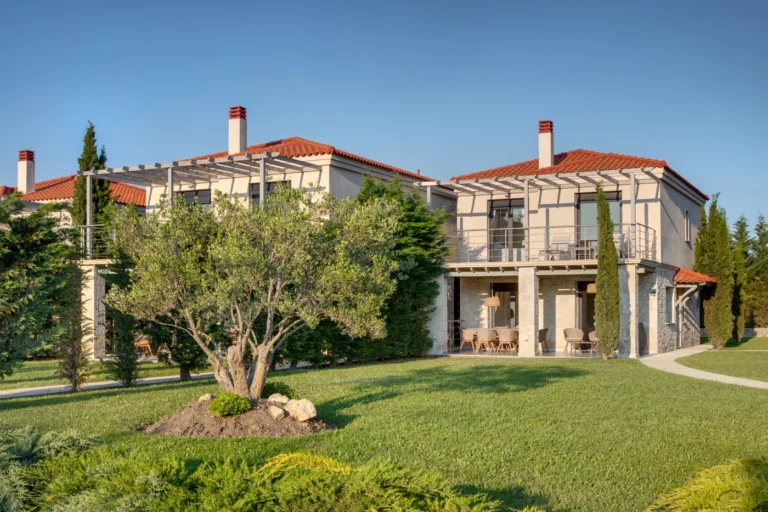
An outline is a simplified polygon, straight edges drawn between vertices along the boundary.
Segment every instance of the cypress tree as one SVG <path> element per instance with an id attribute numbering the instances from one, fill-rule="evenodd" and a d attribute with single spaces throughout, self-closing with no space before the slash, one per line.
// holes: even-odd
<path id="1" fill-rule="evenodd" d="M 78 160 L 79 171 L 85 171 L 96 169 L 104 169 L 107 159 L 104 145 L 98 152 L 95 126 L 89 120 L 89 125 L 84 136 L 82 153 Z M 109 181 L 93 177 L 92 184 L 92 195 L 93 217 L 94 223 L 103 223 L 105 213 L 111 201 L 109 189 Z M 72 209 L 72 219 L 75 226 L 86 224 L 86 199 L 87 192 L 86 181 L 84 177 L 78 176 L 75 180 L 75 188 Z"/>
<path id="2" fill-rule="evenodd" d="M 752 319 L 756 327 L 768 327 L 768 223 L 763 215 L 759 215 L 755 227 L 755 237 L 750 241 L 751 253 L 748 269 L 748 283 L 747 291 L 749 307 Z"/>
<path id="3" fill-rule="evenodd" d="M 747 270 L 750 258 L 750 244 L 751 242 L 746 218 L 742 215 L 734 224 L 734 228 L 731 239 L 732 249 L 733 279 L 733 293 L 732 310 L 734 317 L 734 327 L 733 336 L 735 340 L 739 341 L 743 338 L 746 325 L 746 321 L 748 317 L 747 290 L 748 279 Z"/>
<path id="4" fill-rule="evenodd" d="M 78 392 L 90 374 L 87 357 L 88 352 L 83 339 L 92 332 L 83 326 L 84 314 L 84 307 L 82 296 L 83 272 L 74 262 L 70 267 L 70 284 L 65 291 L 66 307 L 60 317 L 61 331 L 57 337 L 57 346 L 59 354 L 59 360 L 57 370 L 57 376 L 68 381 L 71 392 Z"/>
<path id="5" fill-rule="evenodd" d="M 620 296 L 618 266 L 618 256 L 613 238 L 614 224 L 610 216 L 610 208 L 606 200 L 602 187 L 598 186 L 597 194 L 598 224 L 598 266 L 596 280 L 595 316 L 596 334 L 599 340 L 598 349 L 605 360 L 618 348 L 620 332 Z"/>
<path id="6" fill-rule="evenodd" d="M 713 277 L 718 281 L 714 293 L 704 298 L 704 321 L 710 341 L 715 348 L 723 347 L 734 331 L 733 300 L 733 261 L 730 236 L 725 211 L 718 204 L 718 195 L 715 195 L 710 205 L 708 214 L 706 218 L 706 229 L 699 232 L 697 239 L 695 270 Z"/>

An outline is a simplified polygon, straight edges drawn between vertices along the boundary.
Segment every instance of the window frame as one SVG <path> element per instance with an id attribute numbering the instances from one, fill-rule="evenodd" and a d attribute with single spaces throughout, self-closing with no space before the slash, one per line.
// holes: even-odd
<path id="1" fill-rule="evenodd" d="M 691 242 L 691 227 L 689 211 L 685 211 L 684 228 L 685 232 L 684 233 L 685 238 L 685 242 L 690 244 Z"/>
<path id="2" fill-rule="evenodd" d="M 677 323 L 675 303 L 676 301 L 676 286 L 665 286 L 665 325 L 674 325 Z M 669 301 L 671 296 L 671 305 Z"/>
<path id="3" fill-rule="evenodd" d="M 259 204 L 260 198 L 260 182 L 254 183 L 249 183 L 249 199 L 252 206 Z M 272 193 L 277 186 L 283 185 L 292 186 L 291 180 L 284 180 L 282 181 L 269 181 L 265 183 L 265 193 L 267 197 Z"/>
<path id="4" fill-rule="evenodd" d="M 180 192 L 186 204 L 189 205 L 196 203 L 200 205 L 209 206 L 212 204 L 212 191 L 209 187 L 208 189 L 202 189 L 184 190 Z M 202 192 L 207 192 L 208 194 L 207 202 L 203 202 L 199 201 L 199 194 Z M 187 198 L 191 194 L 191 201 Z"/>

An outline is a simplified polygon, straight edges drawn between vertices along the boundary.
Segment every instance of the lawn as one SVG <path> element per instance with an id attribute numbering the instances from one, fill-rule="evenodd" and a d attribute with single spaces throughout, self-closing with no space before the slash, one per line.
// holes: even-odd
<path id="1" fill-rule="evenodd" d="M 404 466 L 435 471 L 467 493 L 485 492 L 511 506 L 533 504 L 560 511 L 638 511 L 661 494 L 681 484 L 696 471 L 740 457 L 768 456 L 768 392 L 683 377 L 649 369 L 636 360 L 603 361 L 598 359 L 522 360 L 442 358 L 314 371 L 281 372 L 273 377 L 292 386 L 299 394 L 314 401 L 321 417 L 339 427 L 334 431 L 301 438 L 279 439 L 181 439 L 147 435 L 137 430 L 206 393 L 218 391 L 212 380 L 169 384 L 0 401 L 0 426 L 34 425 L 42 429 L 73 428 L 100 435 L 111 447 L 137 449 L 144 457 L 175 455 L 193 463 L 233 456 L 257 464 L 278 453 L 299 450 L 330 456 L 355 465 L 389 458 Z"/>
<path id="2" fill-rule="evenodd" d="M 764 381 L 768 381 L 768 338 L 753 338 L 737 343 L 732 339 L 722 350 L 712 350 L 676 360 L 682 365 L 701 370 L 726 375 Z"/>
<path id="3" fill-rule="evenodd" d="M 0 390 L 5 390 L 66 384 L 67 382 L 56 377 L 57 361 L 27 361 L 10 376 L 0 381 Z M 153 377 L 179 374 L 179 369 L 177 365 L 170 365 L 163 363 L 140 363 L 140 378 L 147 377 Z M 87 382 L 94 382 L 110 380 L 102 364 L 93 360 L 90 364 L 92 375 Z"/>

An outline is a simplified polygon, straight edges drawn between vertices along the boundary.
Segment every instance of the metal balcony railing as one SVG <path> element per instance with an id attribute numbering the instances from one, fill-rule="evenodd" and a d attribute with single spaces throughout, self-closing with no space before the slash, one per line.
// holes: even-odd
<path id="1" fill-rule="evenodd" d="M 114 234 L 106 230 L 105 226 L 101 225 L 83 225 L 79 226 L 80 234 L 80 249 L 82 257 L 89 259 L 104 259 L 109 257 L 108 244 L 113 239 Z"/>
<path id="2" fill-rule="evenodd" d="M 448 236 L 448 244 L 452 247 L 452 252 L 448 259 L 449 263 L 517 262 L 540 261 L 563 261 L 596 260 L 598 251 L 598 226 L 575 225 L 525 228 L 477 229 L 459 230 Z M 616 225 L 613 235 L 613 243 L 620 259 L 637 258 L 657 261 L 656 234 L 654 229 L 640 223 Z"/>

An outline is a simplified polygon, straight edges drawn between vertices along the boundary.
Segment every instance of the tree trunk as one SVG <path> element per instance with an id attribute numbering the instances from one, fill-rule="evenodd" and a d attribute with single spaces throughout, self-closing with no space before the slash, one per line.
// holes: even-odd
<path id="1" fill-rule="evenodd" d="M 273 355 L 272 351 L 263 346 L 258 347 L 257 355 L 256 368 L 254 378 L 250 388 L 250 398 L 253 400 L 259 400 L 263 390 L 270 367 L 271 362 Z"/>
<path id="2" fill-rule="evenodd" d="M 227 360 L 233 388 L 233 392 L 247 398 L 252 398 L 249 393 L 247 370 L 244 363 L 243 356 L 240 349 L 240 344 L 241 340 L 235 340 L 235 343 L 227 349 Z"/>
<path id="3" fill-rule="evenodd" d="M 189 368 L 185 366 L 180 366 L 180 381 L 184 382 L 192 380 L 191 379 L 191 374 Z"/>
<path id="4" fill-rule="evenodd" d="M 292 370 L 293 370 L 297 369 L 299 361 L 297 360 L 291 360 L 289 369 Z"/>
<path id="5" fill-rule="evenodd" d="M 602 356 L 603 360 L 608 360 L 609 357 L 608 354 L 603 353 Z"/>

